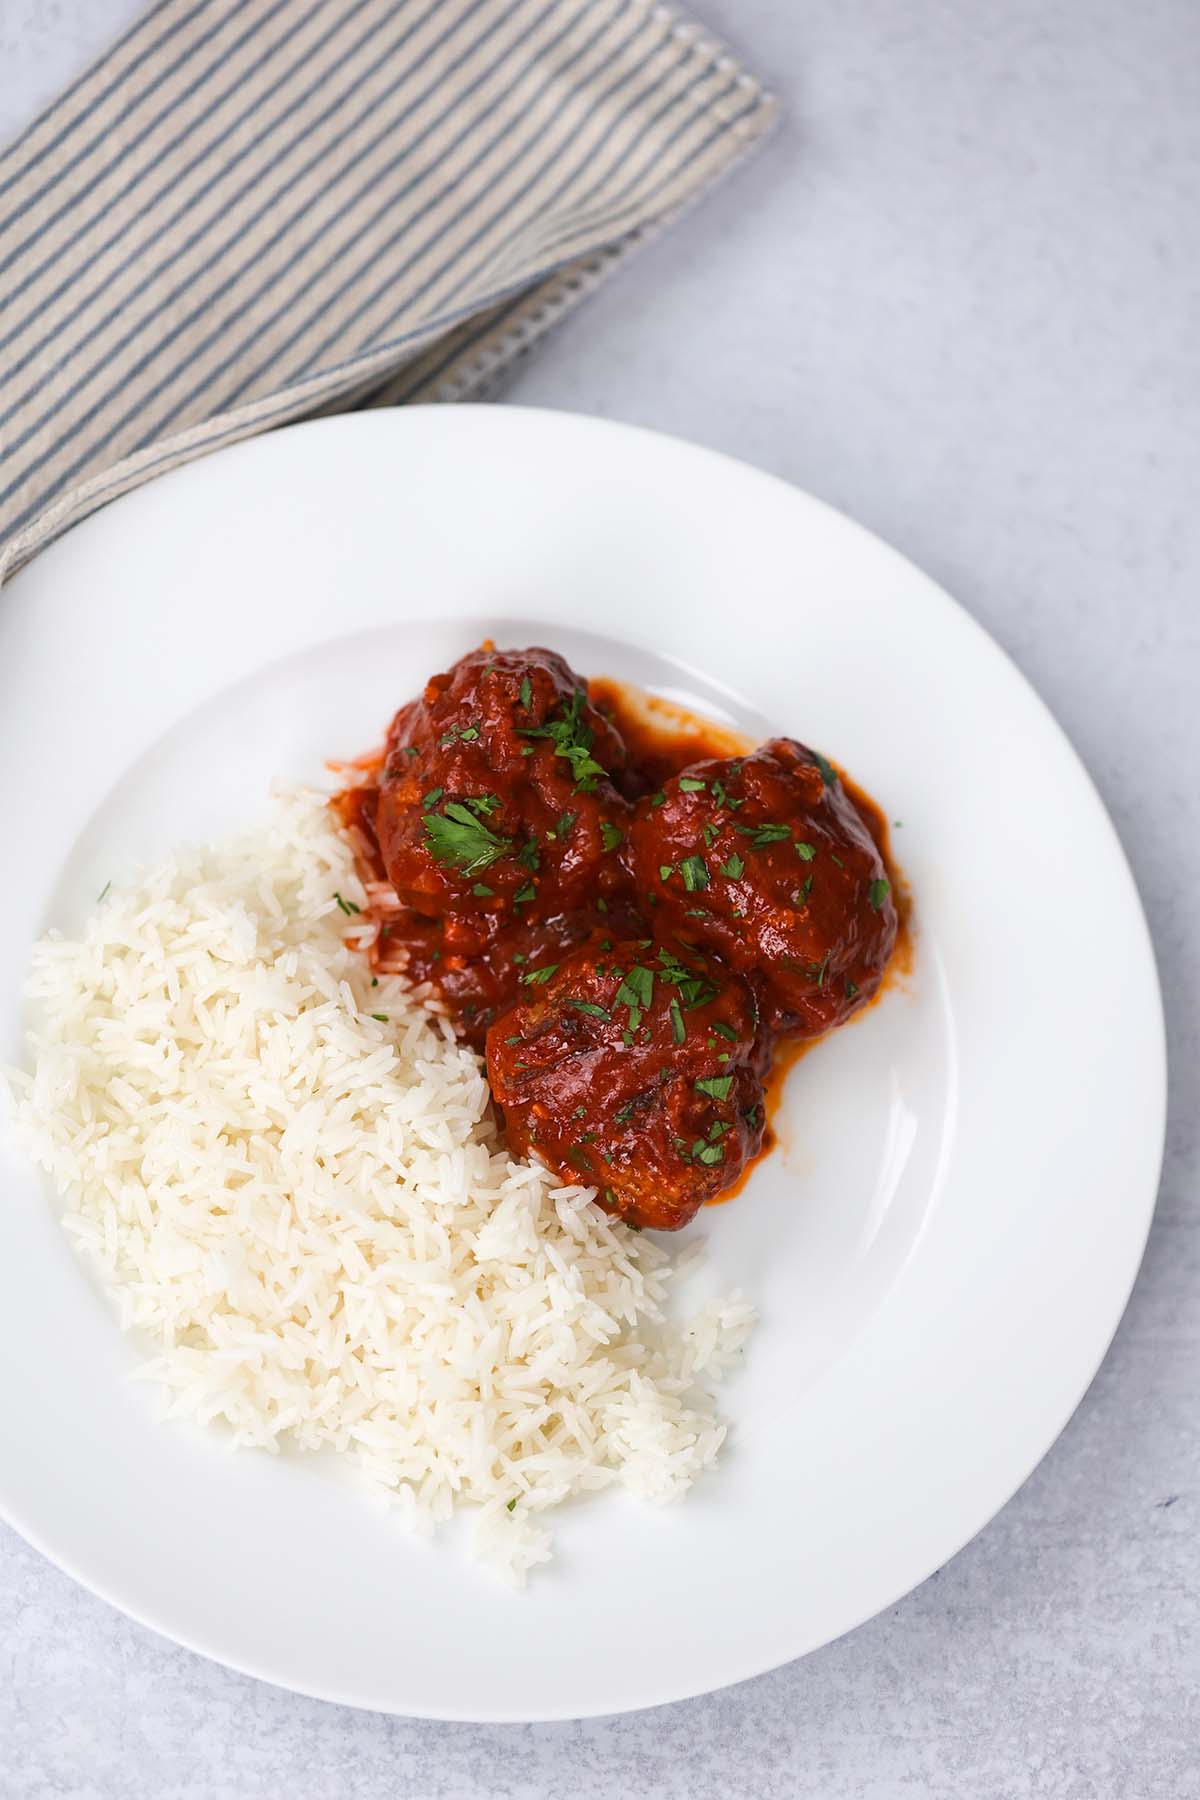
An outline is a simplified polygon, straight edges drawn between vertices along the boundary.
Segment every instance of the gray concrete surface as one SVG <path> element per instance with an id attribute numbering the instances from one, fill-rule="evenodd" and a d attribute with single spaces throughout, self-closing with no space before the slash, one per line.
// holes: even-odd
<path id="1" fill-rule="evenodd" d="M 211 1665 L 130 1624 L 0 1529 L 0 1793 L 195 1800 L 397 1796 L 571 1800 L 576 1796 L 850 1800 L 1186 1800 L 1199 1794 L 1200 1256 L 1197 1099 L 1200 1004 L 1200 12 L 1191 0 L 699 0 L 699 9 L 785 97 L 788 120 L 767 152 L 603 292 L 517 378 L 508 399 L 602 413 L 702 440 L 793 479 L 877 530 L 939 578 L 1012 653 L 1064 723 L 1102 790 L 1131 856 L 1157 943 L 1171 1033 L 1172 1105 L 1166 1173 L 1147 1260 L 1116 1343 L 1078 1415 L 1027 1485 L 978 1540 L 904 1603 L 816 1656 L 714 1697 L 626 1719 L 544 1727 L 456 1727 L 357 1714 L 277 1692 Z M 0 0 L 0 135 L 15 130 L 136 12 L 136 0 Z"/>

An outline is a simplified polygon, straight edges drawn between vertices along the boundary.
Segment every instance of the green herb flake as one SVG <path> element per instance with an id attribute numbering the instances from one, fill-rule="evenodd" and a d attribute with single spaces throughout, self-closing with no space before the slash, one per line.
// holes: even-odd
<path id="1" fill-rule="evenodd" d="M 852 999 L 856 997 L 860 991 L 858 985 L 847 977 L 844 985 L 845 995 L 848 999 Z"/>
<path id="2" fill-rule="evenodd" d="M 740 808 L 744 803 L 743 798 L 735 798 L 730 795 L 722 782 L 718 779 L 714 779 L 711 784 L 711 791 L 715 802 L 718 808 L 732 811 Z"/>
<path id="3" fill-rule="evenodd" d="M 379 985 L 378 978 L 373 976 L 371 982 L 371 986 L 376 989 Z"/>
<path id="4" fill-rule="evenodd" d="M 522 679 L 519 690 L 519 699 L 521 706 L 528 710 L 532 703 L 532 690 L 529 676 L 525 675 Z"/>
<path id="5" fill-rule="evenodd" d="M 810 874 L 799 888 L 793 891 L 791 898 L 795 906 L 803 906 L 807 901 L 811 893 L 813 885 L 813 876 Z"/>
<path id="6" fill-rule="evenodd" d="M 794 846 L 797 855 L 805 862 L 810 862 L 815 859 L 816 851 L 813 845 L 805 841 L 797 841 Z"/>
<path id="7" fill-rule="evenodd" d="M 110 894 L 112 890 L 112 882 L 110 878 L 105 884 L 103 888 L 97 897 L 97 904 L 103 902 Z"/>
<path id="8" fill-rule="evenodd" d="M 729 1041 L 736 1042 L 738 1035 L 735 1029 L 723 1021 L 713 1021 L 711 1029 Z"/>
<path id="9" fill-rule="evenodd" d="M 709 886 L 710 878 L 708 867 L 703 858 L 697 855 L 693 855 L 682 860 L 678 866 L 686 891 L 691 892 L 702 890 Z"/>
<path id="10" fill-rule="evenodd" d="M 838 779 L 837 772 L 829 761 L 817 751 L 811 751 L 813 762 L 820 772 L 824 785 L 829 788 L 836 786 Z"/>
<path id="11" fill-rule="evenodd" d="M 609 852 L 616 848 L 622 841 L 623 837 L 621 830 L 609 821 L 605 820 L 601 822 L 601 834 L 604 851 Z"/>
<path id="12" fill-rule="evenodd" d="M 869 903 L 874 910 L 879 911 L 890 890 L 890 884 L 886 879 L 880 878 L 872 882 L 868 891 Z"/>
<path id="13" fill-rule="evenodd" d="M 555 756 L 564 758 L 569 764 L 576 786 L 583 792 L 593 791 L 598 778 L 606 776 L 607 770 L 590 755 L 594 734 L 582 721 L 581 713 L 587 698 L 582 688 L 576 688 L 561 718 L 539 727 L 523 729 L 519 735 L 546 739 L 553 743 Z"/>
<path id="14" fill-rule="evenodd" d="M 654 971 L 640 965 L 634 965 L 622 981 L 616 995 L 616 1003 L 626 1005 L 633 1009 L 648 1010 L 652 1003 L 654 987 Z M 636 1030 L 636 1025 L 631 1021 L 632 1028 Z"/>
<path id="15" fill-rule="evenodd" d="M 473 812 L 483 817 L 489 816 L 501 808 L 501 800 L 495 795 L 489 794 L 465 797 L 462 803 Z"/>
<path id="16" fill-rule="evenodd" d="M 360 907 L 352 901 L 345 900 L 340 893 L 335 892 L 333 897 L 341 911 L 347 916 L 357 915 L 361 913 Z"/>
<path id="17" fill-rule="evenodd" d="M 790 836 L 790 826 L 781 822 L 765 822 L 755 826 L 740 826 L 736 828 L 740 834 L 746 836 L 755 848 L 763 848 L 773 843 L 787 840 Z"/>
<path id="18" fill-rule="evenodd" d="M 477 883 L 473 885 L 472 892 L 475 897 L 490 897 L 494 895 L 494 889 L 483 883 Z"/>
<path id="19" fill-rule="evenodd" d="M 407 746 L 404 753 L 410 758 L 416 758 L 420 753 L 418 746 Z"/>
<path id="20" fill-rule="evenodd" d="M 725 863 L 720 866 L 719 872 L 725 877 L 735 880 L 740 878 L 744 871 L 744 861 L 738 853 L 734 852 L 728 858 Z"/>
<path id="21" fill-rule="evenodd" d="M 533 883 L 526 883 L 513 897 L 514 905 L 522 905 L 536 898 L 536 889 Z"/>
<path id="22" fill-rule="evenodd" d="M 388 1023 L 388 1015 L 381 1013 L 372 1013 L 370 1016 L 375 1020 L 381 1023 Z"/>
<path id="23" fill-rule="evenodd" d="M 719 1101 L 724 1101 L 728 1098 L 733 1079 L 732 1075 L 721 1076 L 698 1079 L 694 1084 L 696 1091 L 706 1096 Z"/>
<path id="24" fill-rule="evenodd" d="M 560 965 L 556 963 L 551 963 L 526 972 L 521 975 L 520 980 L 523 985 L 542 985 L 548 982 L 557 971 Z"/>
<path id="25" fill-rule="evenodd" d="M 840 857 L 836 853 L 830 852 L 830 859 L 838 868 L 844 871 L 845 865 Z"/>
<path id="26" fill-rule="evenodd" d="M 426 845 L 436 860 L 459 868 L 468 875 L 480 872 L 512 849 L 511 839 L 495 834 L 466 806 L 458 802 L 448 802 L 440 814 L 429 812 L 424 814 Z"/>
<path id="27" fill-rule="evenodd" d="M 677 783 L 682 792 L 689 793 L 704 791 L 706 787 L 706 780 L 682 775 Z"/>
<path id="28" fill-rule="evenodd" d="M 674 997 L 670 1000 L 669 1013 L 673 1038 L 676 1045 L 681 1045 L 686 1039 L 686 1026 L 678 998 Z"/>
<path id="29" fill-rule="evenodd" d="M 517 1503 L 517 1498 L 515 1496 L 506 1503 L 506 1509 L 510 1514 L 515 1510 Z"/>
<path id="30" fill-rule="evenodd" d="M 595 1003 L 577 999 L 570 999 L 567 1003 L 581 1013 L 607 1021 L 612 1017 L 609 1011 L 602 1006 Z"/>
<path id="31" fill-rule="evenodd" d="M 665 802 L 666 797 L 664 791 L 659 790 L 649 795 L 649 803 L 651 807 L 656 809 L 662 806 Z"/>
<path id="32" fill-rule="evenodd" d="M 427 807 L 434 807 L 444 794 L 444 788 L 439 786 L 434 788 L 424 795 L 422 804 Z"/>
<path id="33" fill-rule="evenodd" d="M 674 866 L 670 864 L 661 864 L 658 871 L 660 880 L 664 882 L 668 880 L 674 871 Z"/>
<path id="34" fill-rule="evenodd" d="M 524 1041 L 520 1034 L 515 1034 L 506 1037 L 504 1041 L 508 1045 L 515 1045 Z"/>

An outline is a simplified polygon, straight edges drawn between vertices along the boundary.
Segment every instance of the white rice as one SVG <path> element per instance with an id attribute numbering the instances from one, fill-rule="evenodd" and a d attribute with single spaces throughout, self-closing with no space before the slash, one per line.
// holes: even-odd
<path id="1" fill-rule="evenodd" d="M 410 1527 L 426 1534 L 464 1503 L 474 1509 L 473 1550 L 516 1584 L 551 1552 L 543 1513 L 566 1497 L 617 1482 L 648 1501 L 674 1500 L 714 1461 L 725 1434 L 705 1385 L 737 1358 L 755 1315 L 740 1293 L 712 1303 L 684 1327 L 663 1315 L 671 1261 L 659 1245 L 604 1215 L 586 1190 L 509 1156 L 499 1141 L 480 1062 L 392 976 L 373 982 L 335 893 L 353 908 L 365 904 L 350 851 L 318 793 L 280 794 L 263 830 L 211 848 L 183 850 L 106 897 L 77 939 L 53 933 L 36 947 L 29 989 L 40 1018 L 30 1042 L 32 1073 L 9 1072 L 14 1134 L 66 1201 L 65 1229 L 96 1262 L 125 1328 L 152 1340 L 157 1352 L 145 1368 L 170 1416 L 225 1423 L 237 1445 L 343 1450 Z"/>

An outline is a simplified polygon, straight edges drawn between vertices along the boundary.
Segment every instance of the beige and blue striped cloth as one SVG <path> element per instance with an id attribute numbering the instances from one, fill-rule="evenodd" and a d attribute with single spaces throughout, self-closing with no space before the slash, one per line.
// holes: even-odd
<path id="1" fill-rule="evenodd" d="M 672 9 L 646 0 L 161 0 L 0 158 L 0 579 L 81 517 L 138 483 L 203 452 L 290 420 L 347 407 L 461 397 L 477 392 L 630 251 L 663 225 L 760 139 L 773 117 L 772 100 L 723 48 Z"/>

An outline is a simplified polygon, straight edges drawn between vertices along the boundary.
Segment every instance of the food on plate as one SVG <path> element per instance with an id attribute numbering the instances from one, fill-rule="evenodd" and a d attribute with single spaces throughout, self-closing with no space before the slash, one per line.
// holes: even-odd
<path id="1" fill-rule="evenodd" d="M 559 964 L 531 965 L 528 995 L 500 1017 L 488 1032 L 486 1055 L 493 1095 L 503 1111 L 510 1146 L 597 1188 L 611 1209 L 635 1216 L 644 1225 L 668 1231 L 685 1222 L 735 1178 L 760 1147 L 765 1123 L 757 1008 L 749 988 L 728 969 L 690 949 L 672 950 L 644 938 L 619 940 L 598 933 Z"/>
<path id="2" fill-rule="evenodd" d="M 642 1228 L 677 1229 L 736 1182 L 764 1143 L 764 1081 L 779 1045 L 812 1041 L 857 1013 L 876 995 L 898 940 L 898 894 L 879 810 L 822 754 L 788 737 L 734 749 L 719 728 L 655 732 L 612 684 L 586 681 L 551 649 L 500 650 L 486 643 L 437 676 L 394 717 L 382 755 L 366 762 L 335 804 L 357 850 L 373 926 L 368 948 L 375 969 L 399 975 L 445 1008 L 461 1038 L 481 1052 L 513 1146 L 544 1161 L 563 1180 L 594 1184 L 601 1205 Z"/>
<path id="3" fill-rule="evenodd" d="M 117 880 L 77 937 L 53 933 L 37 947 L 30 990 L 40 1014 L 29 1072 L 11 1072 L 17 1136 L 66 1197 L 66 1230 L 97 1262 L 124 1324 L 153 1343 L 155 1354 L 144 1370 L 170 1415 L 224 1424 L 236 1444 L 344 1451 L 412 1528 L 428 1533 L 462 1506 L 474 1517 L 474 1550 L 511 1581 L 550 1555 L 545 1513 L 562 1499 L 616 1483 L 651 1501 L 675 1498 L 715 1459 L 724 1435 L 709 1386 L 737 1358 L 754 1313 L 739 1293 L 711 1299 L 679 1322 L 667 1312 L 674 1270 L 664 1250 L 591 1204 L 591 1187 L 514 1155 L 499 1135 L 479 1059 L 395 977 L 374 974 L 357 946 L 367 915 L 349 844 L 321 794 L 282 795 L 262 830 L 209 849 L 180 852 L 128 883 Z"/>
<path id="4" fill-rule="evenodd" d="M 639 890 L 653 907 L 657 929 L 709 950 L 755 983 L 766 1030 L 796 1038 L 816 1037 L 839 1025 L 876 993 L 895 942 L 898 922 L 892 888 L 879 847 L 837 772 L 827 760 L 790 739 L 774 739 L 748 757 L 697 762 L 665 784 L 661 803 L 641 806 L 631 831 L 632 866 Z"/>
<path id="5" fill-rule="evenodd" d="M 667 1305 L 676 1265 L 642 1230 L 675 1231 L 735 1185 L 768 1141 L 766 1084 L 780 1045 L 809 1042 L 861 1010 L 878 990 L 899 936 L 898 891 L 878 810 L 821 754 L 785 737 L 753 749 L 713 726 L 660 730 L 614 685 L 583 680 L 552 650 L 499 651 L 489 644 L 463 657 L 395 715 L 381 753 L 360 760 L 340 794 L 281 793 L 263 830 L 173 858 L 109 888 L 78 937 L 52 933 L 37 947 L 30 991 L 41 1012 L 29 1071 L 10 1073 L 17 1136 L 66 1198 L 66 1229 L 97 1261 L 123 1321 L 157 1346 L 144 1373 L 170 1413 L 225 1425 L 237 1444 L 346 1452 L 415 1529 L 430 1531 L 462 1505 L 474 1509 L 476 1551 L 514 1582 L 551 1553 L 542 1515 L 562 1499 L 616 1482 L 656 1501 L 680 1495 L 715 1458 L 724 1435 L 710 1388 L 740 1352 L 755 1314 L 740 1292 L 713 1299 L 681 1322 Z"/>

